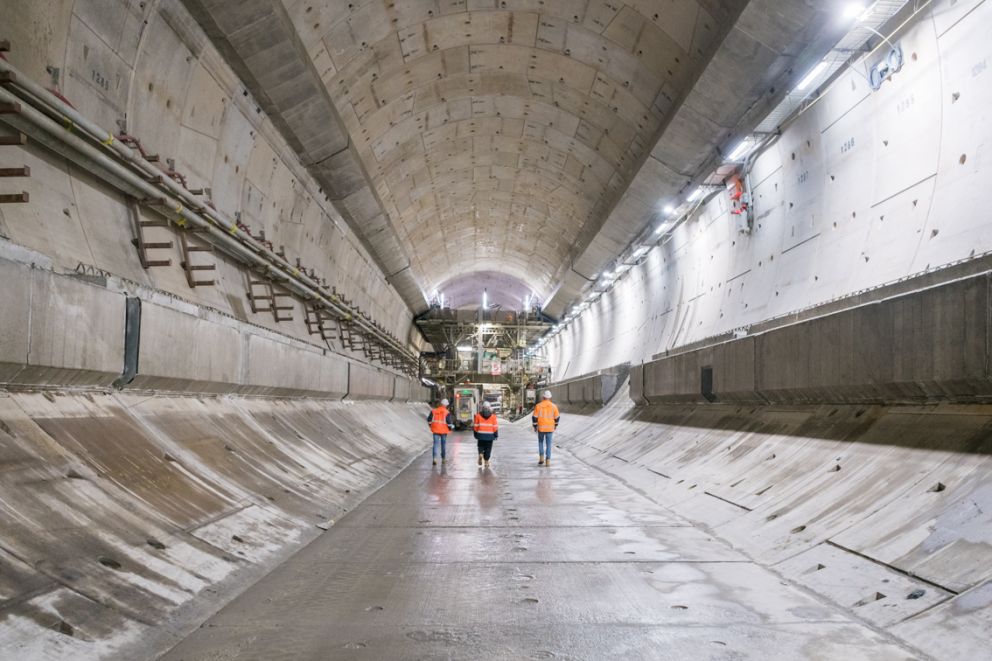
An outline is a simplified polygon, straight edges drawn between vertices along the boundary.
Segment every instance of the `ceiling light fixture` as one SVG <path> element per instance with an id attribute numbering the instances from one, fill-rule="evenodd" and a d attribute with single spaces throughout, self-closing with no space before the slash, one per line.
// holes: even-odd
<path id="1" fill-rule="evenodd" d="M 796 90 L 801 91 L 807 89 L 824 71 L 828 65 L 826 62 L 820 62 L 802 79 L 796 87 Z"/>
<path id="2" fill-rule="evenodd" d="M 740 161 L 751 149 L 751 140 L 749 137 L 741 140 L 730 152 L 727 157 L 727 160 L 732 161 Z"/>
<path id="3" fill-rule="evenodd" d="M 700 186 L 691 193 L 687 199 L 688 202 L 694 202 L 700 198 L 703 194 L 703 190 Z"/>
<path id="4" fill-rule="evenodd" d="M 855 2 L 850 2 L 845 5 L 842 14 L 844 19 L 849 19 L 858 18 L 866 12 L 866 8 L 863 4 Z"/>

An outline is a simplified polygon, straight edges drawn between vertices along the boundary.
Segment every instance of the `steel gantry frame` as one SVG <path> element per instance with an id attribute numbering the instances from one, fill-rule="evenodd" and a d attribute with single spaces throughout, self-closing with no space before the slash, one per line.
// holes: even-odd
<path id="1" fill-rule="evenodd" d="M 536 361 L 523 357 L 524 350 L 539 337 L 548 332 L 556 321 L 539 312 L 507 312 L 496 310 L 457 310 L 434 307 L 415 318 L 415 322 L 427 341 L 433 345 L 435 352 L 422 354 L 432 379 L 449 386 L 463 383 L 496 384 L 518 387 L 541 377 Z M 482 372 L 479 351 L 498 350 L 509 351 L 511 358 L 501 374 Z M 477 358 L 474 365 L 458 358 L 457 351 L 460 345 L 470 345 Z"/>

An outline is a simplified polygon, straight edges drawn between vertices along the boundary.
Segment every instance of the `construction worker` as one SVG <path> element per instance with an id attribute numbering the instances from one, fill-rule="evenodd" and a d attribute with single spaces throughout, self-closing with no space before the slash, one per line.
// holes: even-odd
<path id="1" fill-rule="evenodd" d="M 559 424 L 560 414 L 556 405 L 551 401 L 552 395 L 551 390 L 544 390 L 543 399 L 535 406 L 532 416 L 532 427 L 538 434 L 539 458 L 539 465 L 550 466 L 553 433 Z"/>
<path id="2" fill-rule="evenodd" d="M 454 427 L 454 422 L 452 414 L 447 409 L 449 402 L 446 398 L 440 401 L 439 405 L 432 409 L 427 417 L 427 421 L 433 434 L 432 465 L 437 465 L 437 457 L 439 445 L 442 464 L 446 462 L 446 439 L 447 435 Z"/>
<path id="3" fill-rule="evenodd" d="M 475 414 L 473 424 L 474 437 L 477 441 L 479 454 L 478 461 L 479 466 L 489 467 L 493 443 L 498 439 L 498 421 L 492 410 L 491 404 L 487 401 L 483 401 L 479 411 Z"/>

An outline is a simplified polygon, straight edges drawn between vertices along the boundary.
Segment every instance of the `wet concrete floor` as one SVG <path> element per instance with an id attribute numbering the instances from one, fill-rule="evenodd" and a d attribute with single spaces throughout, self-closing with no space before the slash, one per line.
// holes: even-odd
<path id="1" fill-rule="evenodd" d="M 722 541 L 693 526 L 609 476 L 557 448 L 551 467 L 538 467 L 536 441 L 528 430 L 505 428 L 495 445 L 492 468 L 479 468 L 471 433 L 450 435 L 447 465 L 432 466 L 429 451 L 295 556 L 233 601 L 167 654 L 166 660 L 294 659 L 904 659 L 920 656 L 748 559 Z"/>

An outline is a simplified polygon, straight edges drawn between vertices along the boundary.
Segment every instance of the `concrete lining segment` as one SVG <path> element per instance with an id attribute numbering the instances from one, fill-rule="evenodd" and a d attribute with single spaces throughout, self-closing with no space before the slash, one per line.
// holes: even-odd
<path id="1" fill-rule="evenodd" d="M 369 250 L 383 274 L 392 277 L 394 286 L 412 310 L 423 309 L 426 301 L 413 273 L 403 270 L 411 264 L 405 248 L 389 219 L 360 159 L 353 153 L 350 139 L 284 7 L 278 2 L 259 0 L 235 3 L 206 0 L 182 0 L 186 7 L 296 151 L 303 163 L 321 184 L 349 225 Z M 348 202 L 357 196 L 368 197 L 373 202 L 364 210 Z M 373 234 L 369 230 L 370 220 L 382 217 L 386 225 Z"/>
<path id="2" fill-rule="evenodd" d="M 871 91 L 860 71 L 845 68 L 828 90 L 755 160 L 752 174 L 754 225 L 750 232 L 740 232 L 725 194 L 716 195 L 693 218 L 684 223 L 547 346 L 554 375 L 562 380 L 626 360 L 639 363 L 667 351 L 680 351 L 733 338 L 740 331 L 756 332 L 952 280 L 989 269 L 989 222 L 973 192 L 981 187 L 982 168 L 974 167 L 974 150 L 990 131 L 986 113 L 992 88 L 971 74 L 971 67 L 990 52 L 985 28 L 992 15 L 992 5 L 976 2 L 963 12 L 958 3 L 942 0 L 932 3 L 895 38 L 909 57 L 905 68 L 877 92 Z M 943 33 L 934 29 L 956 16 L 954 27 Z M 888 51 L 882 47 L 865 65 L 871 66 Z M 899 103 L 910 97 L 915 101 L 907 112 Z M 661 189 L 649 184 L 637 190 L 650 193 Z"/>
<path id="3" fill-rule="evenodd" d="M 706 176 L 721 162 L 720 152 L 729 140 L 750 130 L 816 61 L 834 45 L 845 29 L 828 7 L 809 3 L 754 0 L 737 4 L 727 28 L 714 43 L 714 51 L 703 69 L 653 136 L 649 152 L 640 159 L 628 185 L 617 193 L 592 231 L 581 234 L 571 255 L 571 268 L 594 277 L 656 218 L 661 204 L 675 203 L 688 192 L 684 189 Z M 584 283 L 568 277 L 547 306 L 550 314 L 559 315 L 578 294 Z"/>
<path id="4" fill-rule="evenodd" d="M 712 373 L 714 398 L 726 402 L 838 403 L 843 402 L 885 403 L 919 401 L 988 401 L 992 396 L 992 377 L 989 370 L 990 317 L 989 274 L 982 274 L 762 332 L 754 335 L 663 357 L 643 364 L 634 375 L 634 400 L 702 402 L 701 369 L 708 368 Z"/>
<path id="5" fill-rule="evenodd" d="M 135 391 L 317 397 L 331 399 L 427 400 L 425 390 L 405 375 L 350 361 L 343 355 L 253 326 L 206 308 L 108 276 L 64 274 L 0 258 L 0 275 L 27 286 L 6 288 L 3 294 L 8 313 L 0 321 L 0 330 L 7 324 L 0 343 L 0 384 L 13 388 L 86 386 L 109 389 L 125 365 L 124 332 L 126 296 L 135 294 L 142 299 L 138 375 L 122 387 Z M 13 252 L 12 256 L 29 263 L 33 255 Z"/>
<path id="6" fill-rule="evenodd" d="M 406 337 L 411 329 L 409 312 L 332 207 L 326 202 L 294 153 L 249 96 L 235 76 L 177 0 L 158 3 L 90 2 L 48 4 L 11 0 L 6 3 L 7 33 L 14 45 L 7 58 L 35 81 L 50 86 L 45 64 L 61 72 L 60 90 L 79 110 L 109 130 L 126 114 L 128 132 L 137 135 L 149 151 L 175 160 L 177 170 L 186 175 L 191 189 L 204 187 L 217 208 L 232 216 L 238 210 L 253 233 L 263 230 L 275 247 L 284 246 L 290 262 L 298 257 L 398 337 Z M 276 324 L 269 315 L 245 313 L 243 277 L 221 256 L 217 262 L 217 286 L 190 289 L 174 253 L 157 251 L 158 258 L 172 257 L 172 267 L 142 270 L 126 230 L 128 219 L 124 202 L 98 179 L 51 156 L 29 142 L 25 148 L 4 148 L 31 167 L 33 177 L 23 181 L 31 197 L 30 205 L 5 205 L 3 225 L 8 239 L 45 252 L 59 266 L 70 269 L 82 262 L 223 310 L 237 317 L 306 338 L 301 309 L 296 322 Z M 168 229 L 149 229 L 153 241 L 177 240 Z M 118 82 L 109 92 L 95 81 L 96 77 Z"/>

